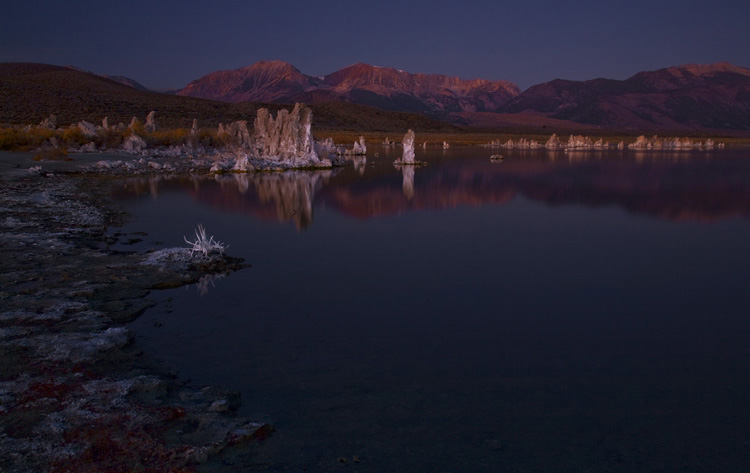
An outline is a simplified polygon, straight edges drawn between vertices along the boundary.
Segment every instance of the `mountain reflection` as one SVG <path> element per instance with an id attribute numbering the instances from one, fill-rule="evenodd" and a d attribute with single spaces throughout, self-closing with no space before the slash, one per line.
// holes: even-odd
<path id="1" fill-rule="evenodd" d="M 332 171 L 291 171 L 280 173 L 237 174 L 186 179 L 131 179 L 118 194 L 123 198 L 146 194 L 157 196 L 161 192 L 180 189 L 190 193 L 197 200 L 218 208 L 278 221 L 292 221 L 300 230 L 313 223 L 314 204 L 323 204 L 345 215 L 363 219 L 429 209 L 455 208 L 459 206 L 502 205 L 519 196 L 550 205 L 580 204 L 590 207 L 616 206 L 630 212 L 674 220 L 710 222 L 732 217 L 750 217 L 750 160 L 730 153 L 679 155 L 660 155 L 644 153 L 542 153 L 508 154 L 502 162 L 492 163 L 487 159 L 472 158 L 446 160 L 423 167 L 401 166 L 395 170 L 389 165 L 367 166 L 364 156 L 351 167 Z"/>

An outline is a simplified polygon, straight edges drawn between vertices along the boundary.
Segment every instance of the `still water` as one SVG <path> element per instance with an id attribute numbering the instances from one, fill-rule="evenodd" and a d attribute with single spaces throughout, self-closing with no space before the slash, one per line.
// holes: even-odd
<path id="1" fill-rule="evenodd" d="M 391 164 L 401 150 L 379 148 L 349 167 L 332 171 L 124 181 L 115 195 L 136 218 L 124 230 L 148 232 L 140 249 L 180 246 L 199 223 L 251 267 L 196 287 L 155 293 L 160 303 L 131 325 L 143 349 L 198 385 L 212 385 L 242 392 L 241 415 L 274 424 L 276 432 L 255 450 L 220 459 L 222 470 L 410 472 L 750 471 L 750 154 L 741 151 L 561 153 L 505 151 L 502 163 L 490 162 L 486 148 L 461 148 L 417 153 L 429 165 L 397 169 Z"/>

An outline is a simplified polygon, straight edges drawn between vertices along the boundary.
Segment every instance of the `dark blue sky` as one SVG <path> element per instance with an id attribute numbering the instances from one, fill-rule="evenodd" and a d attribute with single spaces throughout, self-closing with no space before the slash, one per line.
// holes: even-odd
<path id="1" fill-rule="evenodd" d="M 364 2 L 324 0 L 312 1 L 117 1 L 8 1 L 0 9 L 0 62 L 36 62 L 76 66 L 102 74 L 128 76 L 152 88 L 177 88 L 212 71 L 239 68 L 267 58 L 288 61 L 308 75 L 323 75 L 359 61 L 413 72 L 438 73 L 462 77 L 511 80 L 523 88 L 557 78 L 581 80 L 603 77 L 623 80 L 637 72 L 684 64 L 726 61 L 750 68 L 750 3 L 736 0 L 628 1 L 499 1 L 385 0 Z"/>

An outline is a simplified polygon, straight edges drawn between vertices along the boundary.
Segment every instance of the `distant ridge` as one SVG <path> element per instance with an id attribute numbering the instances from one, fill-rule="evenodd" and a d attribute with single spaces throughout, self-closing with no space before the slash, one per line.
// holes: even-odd
<path id="1" fill-rule="evenodd" d="M 141 90 L 112 79 L 71 67 L 32 63 L 0 63 L 0 125 L 37 124 L 51 114 L 55 114 L 59 127 L 85 120 L 98 125 L 105 116 L 113 126 L 119 122 L 128 123 L 133 116 L 143 120 L 150 111 L 156 111 L 156 121 L 159 126 L 175 128 L 191 126 L 193 119 L 197 119 L 199 127 L 215 127 L 219 124 L 240 120 L 254 121 L 257 110 L 262 107 L 278 110 L 284 105 L 253 102 L 229 103 Z M 312 104 L 314 129 L 401 132 L 409 128 L 422 131 L 445 132 L 457 132 L 457 127 L 420 115 L 397 112 L 388 112 L 367 106 L 349 103 Z"/>
<path id="2" fill-rule="evenodd" d="M 369 105 L 385 110 L 413 112 L 456 123 L 480 126 L 504 126 L 509 123 L 572 124 L 570 129 L 582 125 L 597 128 L 647 130 L 750 130 L 750 70 L 724 62 L 706 65 L 691 64 L 638 73 L 626 80 L 598 79 L 583 81 L 555 80 L 534 86 L 521 93 L 516 85 L 506 81 L 468 80 L 436 74 L 414 74 L 392 68 L 357 63 L 322 77 L 307 76 L 289 64 L 279 61 L 264 61 L 238 70 L 214 72 L 192 82 L 177 94 L 233 102 L 258 100 L 281 103 L 304 102 L 308 103 L 347 102 Z"/>
<path id="3" fill-rule="evenodd" d="M 625 80 L 598 79 L 583 81 L 556 80 L 531 87 L 504 106 L 502 111 L 506 113 L 537 113 L 549 118 L 574 121 L 578 123 L 612 128 L 667 129 L 723 129 L 750 130 L 750 70 L 722 62 L 708 65 L 689 64 L 652 71 L 640 72 Z"/>
<path id="4" fill-rule="evenodd" d="M 71 65 L 65 66 L 66 67 L 78 71 L 93 75 L 97 75 L 114 81 L 140 91 L 149 91 L 149 89 L 135 80 L 128 77 L 123 76 L 119 75 L 115 76 L 97 74 L 93 72 L 82 69 Z"/>
<path id="5" fill-rule="evenodd" d="M 316 112 L 316 123 L 332 129 L 394 131 L 399 127 L 448 130 L 451 126 L 434 120 L 489 129 L 546 129 L 565 131 L 601 129 L 640 132 L 692 132 L 725 130 L 750 131 L 750 69 L 723 62 L 705 65 L 689 64 L 638 73 L 625 80 L 599 79 L 576 81 L 558 79 L 534 86 L 521 93 L 515 85 L 506 81 L 468 80 L 436 74 L 413 74 L 395 69 L 358 63 L 322 77 L 311 77 L 283 61 L 263 61 L 250 66 L 232 71 L 217 71 L 190 83 L 174 95 L 150 91 L 134 80 L 124 77 L 106 77 L 72 67 L 27 63 L 0 63 L 0 123 L 37 123 L 53 112 L 64 123 L 84 119 L 95 122 L 107 115 L 111 122 L 129 121 L 132 116 L 143 117 L 154 109 L 164 125 L 189 126 L 193 117 L 208 125 L 250 118 L 261 105 L 279 108 L 283 104 L 303 102 L 322 112 Z"/>
<path id="6" fill-rule="evenodd" d="M 481 79 L 468 80 L 436 74 L 413 74 L 392 68 L 373 66 L 361 63 L 349 66 L 323 77 L 313 77 L 304 74 L 290 64 L 280 61 L 262 61 L 250 66 L 230 71 L 216 71 L 192 82 L 176 94 L 230 102 L 257 101 L 291 103 L 349 102 L 373 106 L 386 110 L 416 112 L 439 118 L 451 113 L 474 111 L 490 112 L 498 110 L 512 98 L 521 93 L 516 85 L 506 81 L 492 81 Z"/>
<path id="7" fill-rule="evenodd" d="M 315 90 L 317 86 L 317 80 L 303 74 L 291 65 L 281 61 L 261 61 L 250 66 L 230 71 L 216 71 L 190 83 L 184 88 L 177 91 L 177 95 L 203 98 L 235 103 L 242 102 L 290 102 L 289 98 L 308 91 Z"/>

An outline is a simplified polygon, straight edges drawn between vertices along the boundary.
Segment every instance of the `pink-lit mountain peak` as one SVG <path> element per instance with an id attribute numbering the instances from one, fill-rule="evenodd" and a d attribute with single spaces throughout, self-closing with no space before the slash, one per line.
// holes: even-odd
<path id="1" fill-rule="evenodd" d="M 516 85 L 507 81 L 492 81 L 484 79 L 467 79 L 439 74 L 411 73 L 398 69 L 387 67 L 375 66 L 363 63 L 357 63 L 325 76 L 321 85 L 339 90 L 349 90 L 357 88 L 386 90 L 402 92 L 419 93 L 437 92 L 446 90 L 458 93 L 464 93 L 473 89 L 481 88 L 488 92 L 501 90 L 512 96 L 518 95 L 520 91 Z"/>
<path id="2" fill-rule="evenodd" d="M 320 101 L 344 101 L 376 106 L 387 109 L 438 114 L 466 111 L 495 111 L 521 92 L 516 85 L 506 81 L 492 81 L 481 79 L 468 80 L 437 74 L 415 74 L 388 67 L 381 67 L 360 63 L 349 66 L 320 78 L 305 75 L 291 65 L 280 61 L 264 61 L 232 71 L 214 72 L 192 82 L 177 94 L 233 102 L 251 101 L 274 102 L 287 102 L 302 101 L 313 103 Z"/>
<path id="3" fill-rule="evenodd" d="M 317 80 L 302 73 L 292 65 L 282 61 L 272 60 L 258 62 L 252 65 L 233 70 L 212 72 L 192 82 L 177 94 L 231 102 L 253 101 L 270 102 L 280 101 L 289 96 L 316 89 Z"/>

